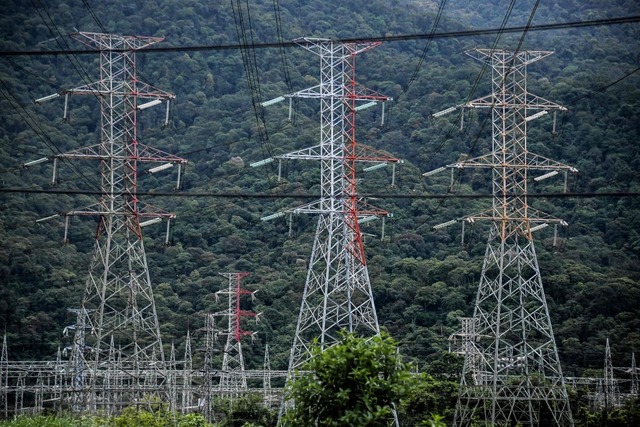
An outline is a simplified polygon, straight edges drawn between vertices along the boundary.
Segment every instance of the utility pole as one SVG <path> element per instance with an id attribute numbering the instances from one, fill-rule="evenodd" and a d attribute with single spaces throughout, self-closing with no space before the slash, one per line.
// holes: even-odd
<path id="1" fill-rule="evenodd" d="M 100 103 L 100 140 L 98 144 L 53 157 L 55 184 L 57 160 L 83 159 L 99 161 L 101 177 L 99 201 L 91 206 L 62 214 L 65 218 L 65 241 L 70 216 L 93 216 L 99 219 L 95 237 L 95 249 L 85 286 L 82 308 L 86 314 L 86 326 L 92 332 L 85 337 L 92 351 L 91 359 L 87 360 L 90 395 L 87 410 L 94 411 L 103 406 L 108 411 L 122 409 L 117 405 L 139 405 L 152 393 L 165 393 L 163 384 L 165 359 L 143 241 L 142 228 L 163 220 L 167 222 L 167 240 L 170 221 L 175 216 L 140 201 L 137 196 L 138 178 L 141 172 L 140 165 L 147 162 L 161 164 L 148 170 L 150 174 L 178 165 L 178 177 L 185 160 L 145 145 L 138 141 L 137 128 L 138 116 L 143 110 L 166 102 L 167 110 L 165 124 L 168 120 L 169 103 L 175 96 L 146 84 L 138 78 L 136 68 L 136 52 L 164 40 L 156 37 L 129 36 L 84 32 L 76 32 L 70 36 L 100 53 L 100 79 L 94 82 L 61 92 L 65 98 L 64 119 L 68 118 L 68 95 L 91 95 Z M 111 393 L 120 393 L 120 403 L 109 402 Z M 61 94 L 55 94 L 36 100 L 37 105 Z"/>
<path id="2" fill-rule="evenodd" d="M 577 171 L 571 167 L 530 152 L 527 147 L 527 126 L 533 120 L 555 110 L 566 110 L 562 106 L 529 93 L 527 89 L 527 66 L 552 54 L 546 51 L 513 51 L 489 49 L 475 49 L 466 52 L 469 56 L 488 65 L 492 71 L 493 94 L 442 111 L 432 116 L 437 117 L 463 108 L 487 108 L 491 110 L 492 132 L 492 146 L 489 154 L 459 162 L 440 169 L 484 168 L 492 171 L 492 206 L 489 210 L 434 226 L 438 229 L 460 221 L 473 222 L 483 220 L 490 221 L 490 231 L 474 311 L 476 340 L 468 343 L 476 347 L 471 351 L 467 350 L 454 421 L 455 426 L 468 426 L 476 420 L 497 426 L 519 424 L 525 426 L 552 425 L 573 426 L 573 421 L 533 241 L 533 232 L 550 224 L 566 225 L 565 222 L 531 208 L 528 201 L 529 170 L 546 172 L 534 178 L 536 182 L 562 172 Z"/>

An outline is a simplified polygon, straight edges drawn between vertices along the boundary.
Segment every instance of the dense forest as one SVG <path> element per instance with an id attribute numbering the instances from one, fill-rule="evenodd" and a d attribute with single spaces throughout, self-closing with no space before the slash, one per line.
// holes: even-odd
<path id="1" fill-rule="evenodd" d="M 452 186 L 448 175 L 425 178 L 421 174 L 466 156 L 476 156 L 490 151 L 491 131 L 486 111 L 468 114 L 462 131 L 455 115 L 434 121 L 430 114 L 491 92 L 490 72 L 463 52 L 475 48 L 552 50 L 556 53 L 528 68 L 528 90 L 568 108 L 558 116 L 554 133 L 550 116 L 529 126 L 529 150 L 576 167 L 580 173 L 568 179 L 568 197 L 535 197 L 534 206 L 567 221 L 554 242 L 552 227 L 535 234 L 539 261 L 561 360 L 568 375 L 601 375 L 606 338 L 610 339 L 614 367 L 630 366 L 632 352 L 640 349 L 640 79 L 640 27 L 637 23 L 433 38 L 393 38 L 397 36 L 583 21 L 639 15 L 640 5 L 634 0 L 599 1 L 567 0 L 517 1 L 355 0 L 350 2 L 298 0 L 216 1 L 190 0 L 29 2 L 6 0 L 0 19 L 0 197 L 0 332 L 6 332 L 10 359 L 52 359 L 58 347 L 70 344 L 61 331 L 75 319 L 66 309 L 80 306 L 85 276 L 92 252 L 96 220 L 73 218 L 68 244 L 62 244 L 63 221 L 36 223 L 36 219 L 92 204 L 95 196 L 80 194 L 99 185 L 97 164 L 81 161 L 60 163 L 57 193 L 14 191 L 50 189 L 51 164 L 22 168 L 23 163 L 95 143 L 99 135 L 99 104 L 88 96 L 70 99 L 70 121 L 62 122 L 62 100 L 35 106 L 33 100 L 98 78 L 98 55 L 60 53 L 85 48 L 65 35 L 76 30 L 166 37 L 160 46 L 177 49 L 137 54 L 139 78 L 176 96 L 168 127 L 163 127 L 164 111 L 144 113 L 139 124 L 139 139 L 146 144 L 189 160 L 181 190 L 174 192 L 172 175 L 140 174 L 141 191 L 157 192 L 144 200 L 178 215 L 168 245 L 164 245 L 163 227 L 145 227 L 145 245 L 164 342 L 181 350 L 188 330 L 197 342 L 205 313 L 222 309 L 213 294 L 227 284 L 219 272 L 250 271 L 244 287 L 260 290 L 249 309 L 262 313 L 261 322 L 244 326 L 259 333 L 243 347 L 249 368 L 260 368 L 265 344 L 269 344 L 274 369 L 286 368 L 314 233 L 315 216 L 293 216 L 291 231 L 286 220 L 262 222 L 260 217 L 301 204 L 318 191 L 317 167 L 303 162 L 285 162 L 281 182 L 274 167 L 250 168 L 249 163 L 315 144 L 318 138 L 318 104 L 311 100 L 297 100 L 291 122 L 285 102 L 256 113 L 254 104 L 305 88 L 318 81 L 317 57 L 296 46 L 253 48 L 253 44 L 285 42 L 302 36 L 336 38 L 389 37 L 393 39 L 359 57 L 358 81 L 394 99 L 387 107 L 383 124 L 379 107 L 363 111 L 358 118 L 358 142 L 402 158 L 392 188 L 390 168 L 363 174 L 360 192 L 377 196 L 374 203 L 394 214 L 385 222 L 384 237 L 379 220 L 362 227 L 380 324 L 400 343 L 402 352 L 423 367 L 448 348 L 448 336 L 459 328 L 459 317 L 471 315 L 486 244 L 487 224 L 468 225 L 462 245 L 459 226 L 434 231 L 432 226 L 487 207 L 491 198 L 463 198 L 459 195 L 491 194 L 490 174 L 480 170 L 457 175 Z M 532 184 L 531 191 L 543 195 L 563 192 L 562 178 Z M 55 54 L 12 55 L 20 51 L 59 51 Z M 215 49 L 242 44 L 244 48 Z"/>

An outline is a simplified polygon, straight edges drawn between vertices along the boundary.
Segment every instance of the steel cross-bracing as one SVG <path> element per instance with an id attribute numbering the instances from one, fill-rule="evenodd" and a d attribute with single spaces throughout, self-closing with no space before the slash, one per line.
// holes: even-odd
<path id="1" fill-rule="evenodd" d="M 529 152 L 527 146 L 527 127 L 529 122 L 553 110 L 565 110 L 562 106 L 529 93 L 527 89 L 527 66 L 552 54 L 547 51 L 519 51 L 475 49 L 465 53 L 491 67 L 493 94 L 463 104 L 456 108 L 490 108 L 492 117 L 492 148 L 490 154 L 448 166 L 452 168 L 486 168 L 492 170 L 492 208 L 485 212 L 465 217 L 463 221 L 489 220 L 490 230 L 473 316 L 475 338 L 464 342 L 473 349 L 467 349 L 454 421 L 455 426 L 467 426 L 479 420 L 490 425 L 520 425 L 527 426 L 552 425 L 573 426 L 573 421 L 534 246 L 532 233 L 538 225 L 553 223 L 565 225 L 563 221 L 541 213 L 530 207 L 527 196 L 529 171 L 576 171 L 570 167 Z"/>
<path id="2" fill-rule="evenodd" d="M 152 392 L 165 393 L 165 358 L 142 236 L 142 226 L 164 220 L 168 222 L 175 216 L 141 202 L 137 196 L 139 164 L 148 162 L 182 166 L 185 160 L 139 143 L 137 133 L 137 117 L 140 111 L 163 102 L 168 103 L 175 96 L 140 81 L 136 73 L 136 51 L 160 42 L 162 38 L 79 32 L 70 36 L 100 53 L 100 79 L 94 82 L 62 92 L 65 96 L 65 119 L 68 114 L 68 95 L 93 95 L 100 103 L 100 139 L 98 144 L 63 154 L 54 156 L 54 182 L 56 161 L 60 159 L 86 159 L 99 161 L 101 177 L 101 199 L 91 207 L 65 212 L 66 226 L 71 216 L 97 216 L 99 220 L 95 240 L 95 251 L 90 266 L 75 332 L 75 346 L 82 342 L 83 348 L 72 349 L 72 383 L 76 392 L 72 406 L 79 410 L 113 412 L 122 408 L 117 405 L 139 404 Z"/>

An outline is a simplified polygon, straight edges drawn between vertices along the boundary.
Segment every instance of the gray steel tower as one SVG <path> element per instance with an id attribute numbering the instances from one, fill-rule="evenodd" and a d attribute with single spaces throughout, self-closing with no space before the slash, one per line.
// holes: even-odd
<path id="1" fill-rule="evenodd" d="M 310 347 L 315 338 L 324 349 L 338 340 L 338 331 L 342 329 L 368 336 L 379 334 L 379 326 L 372 293 L 359 223 L 366 219 L 389 215 L 386 211 L 367 205 L 358 195 L 356 189 L 356 166 L 358 162 L 370 162 L 378 164 L 397 163 L 398 159 L 356 143 L 356 111 L 390 99 L 357 84 L 355 78 L 355 59 L 357 55 L 379 45 L 381 43 L 341 43 L 330 39 L 302 38 L 295 42 L 320 58 L 320 80 L 317 86 L 265 102 L 265 106 L 289 98 L 310 98 L 320 100 L 320 145 L 275 157 L 277 159 L 292 159 L 315 160 L 320 162 L 320 199 L 289 211 L 294 214 L 307 213 L 319 215 L 299 316 L 290 357 L 289 372 L 292 373 L 308 360 Z M 267 220 L 285 214 L 280 212 L 262 219 Z"/>
<path id="2" fill-rule="evenodd" d="M 465 360 L 454 424 L 458 426 L 466 426 L 479 420 L 490 425 L 574 425 L 552 328 L 533 241 L 533 232 L 550 224 L 566 224 L 562 221 L 531 208 L 528 199 L 529 171 L 542 171 L 535 181 L 576 169 L 530 152 L 527 148 L 527 127 L 530 122 L 552 110 L 565 110 L 559 105 L 527 92 L 527 66 L 552 54 L 546 51 L 518 51 L 475 49 L 465 53 L 491 67 L 493 88 L 492 94 L 434 114 L 435 118 L 458 108 L 490 108 L 492 116 L 492 148 L 489 154 L 446 166 L 451 169 L 464 168 L 483 168 L 492 170 L 493 205 L 489 210 L 462 218 L 466 222 L 490 221 L 490 231 L 474 311 L 474 338 L 465 342 L 473 347 L 465 349 Z M 449 225 L 453 220 L 435 227 Z"/>
<path id="3" fill-rule="evenodd" d="M 137 116 L 143 110 L 166 101 L 168 118 L 169 101 L 175 96 L 140 81 L 136 73 L 136 51 L 160 42 L 162 38 L 79 32 L 70 36 L 100 52 L 100 80 L 61 93 L 65 95 L 64 118 L 68 115 L 67 100 L 70 94 L 94 96 L 100 102 L 100 140 L 98 144 L 53 157 L 55 182 L 57 159 L 85 159 L 99 161 L 101 175 L 100 200 L 92 206 L 64 213 L 66 221 L 65 240 L 70 216 L 93 216 L 99 218 L 95 241 L 95 250 L 86 282 L 81 312 L 86 326 L 76 328 L 75 333 L 86 335 L 75 340 L 86 344 L 86 348 L 74 350 L 77 363 L 86 363 L 87 369 L 80 375 L 74 371 L 74 387 L 77 393 L 87 393 L 86 409 L 94 411 L 101 406 L 107 413 L 120 409 L 118 405 L 140 404 L 150 393 L 164 392 L 165 358 L 142 236 L 143 226 L 166 220 L 168 225 L 173 216 L 140 201 L 137 195 L 138 177 L 141 172 L 140 164 L 147 162 L 162 164 L 147 171 L 152 173 L 177 165 L 185 164 L 185 160 L 140 143 L 137 134 Z M 39 103 L 59 95 L 55 94 L 35 101 Z"/>

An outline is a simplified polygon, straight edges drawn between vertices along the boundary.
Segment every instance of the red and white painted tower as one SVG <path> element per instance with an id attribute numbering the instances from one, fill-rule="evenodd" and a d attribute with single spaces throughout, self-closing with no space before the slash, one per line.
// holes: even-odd
<path id="1" fill-rule="evenodd" d="M 169 102 L 176 97 L 139 80 L 136 67 L 136 52 L 163 40 L 163 38 L 79 32 L 70 36 L 100 53 L 100 78 L 96 81 L 61 93 L 65 98 L 64 118 L 68 116 L 68 95 L 88 95 L 96 98 L 100 105 L 100 139 L 97 144 L 59 155 L 54 156 L 54 183 L 56 175 L 55 168 L 59 159 L 97 160 L 100 165 L 101 182 L 99 200 L 89 207 L 65 212 L 65 241 L 71 216 L 91 216 L 99 218 L 95 238 L 95 250 L 86 281 L 82 306 L 86 327 L 76 329 L 76 333 L 85 334 L 84 341 L 86 347 L 75 352 L 84 356 L 85 371 L 76 367 L 74 379 L 75 393 L 83 397 L 85 408 L 94 411 L 99 408 L 109 413 L 119 409 L 118 404 L 136 402 L 150 393 L 165 391 L 165 358 L 143 241 L 142 227 L 166 220 L 168 228 L 173 215 L 144 203 L 138 199 L 138 180 L 143 162 L 159 164 L 146 171 L 153 173 L 177 165 L 179 170 L 186 160 L 140 143 L 137 131 L 138 115 L 148 108 L 166 102 L 168 119 Z M 56 94 L 36 101 L 38 103 L 53 98 Z M 82 405 L 75 398 L 77 408 Z"/>

